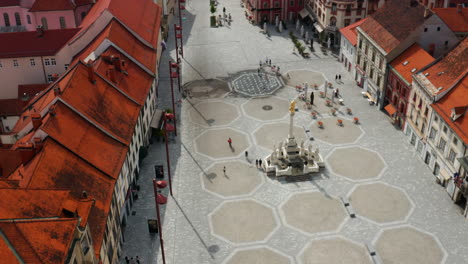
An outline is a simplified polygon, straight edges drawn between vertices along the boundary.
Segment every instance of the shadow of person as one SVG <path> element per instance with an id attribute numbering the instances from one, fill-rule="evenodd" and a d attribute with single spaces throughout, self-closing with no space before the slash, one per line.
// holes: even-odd
<path id="1" fill-rule="evenodd" d="M 235 148 L 232 146 L 230 146 L 231 151 L 234 152 L 235 152 Z"/>

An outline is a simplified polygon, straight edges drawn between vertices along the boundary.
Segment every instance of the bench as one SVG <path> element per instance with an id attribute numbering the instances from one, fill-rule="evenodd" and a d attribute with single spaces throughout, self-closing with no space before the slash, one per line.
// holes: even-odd
<path id="1" fill-rule="evenodd" d="M 374 263 L 375 264 L 383 264 L 383 262 L 379 255 L 377 253 L 374 247 L 370 244 L 366 244 L 366 247 L 369 252 L 370 255 Z"/>

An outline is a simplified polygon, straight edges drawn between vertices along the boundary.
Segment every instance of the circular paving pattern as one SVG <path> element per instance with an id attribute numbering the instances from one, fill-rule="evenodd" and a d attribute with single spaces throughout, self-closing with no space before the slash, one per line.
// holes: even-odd
<path id="1" fill-rule="evenodd" d="M 286 257 L 267 248 L 257 248 L 255 249 L 249 249 L 238 251 L 225 263 L 227 264 L 288 264 L 292 262 Z"/>
<path id="2" fill-rule="evenodd" d="M 262 182 L 262 178 L 257 168 L 248 164 L 236 161 L 234 162 L 228 162 L 216 164 L 204 173 L 202 174 L 203 182 L 205 189 L 223 196 L 233 196 L 247 194 L 251 192 Z M 226 167 L 226 173 L 222 172 L 224 167 Z"/>
<path id="3" fill-rule="evenodd" d="M 204 133 L 199 136 L 195 141 L 196 148 L 198 152 L 214 158 L 234 157 L 245 151 L 249 146 L 248 139 L 246 135 L 238 131 L 231 129 L 228 128 L 224 129 L 220 129 L 208 130 Z M 229 147 L 228 138 L 232 138 L 232 147 Z"/>
<path id="4" fill-rule="evenodd" d="M 354 190 L 350 197 L 350 201 L 357 214 L 368 218 L 379 223 L 391 222 L 405 219 L 411 208 L 411 203 L 404 192 L 393 187 L 379 183 L 371 184 L 359 186 Z"/>
<path id="5" fill-rule="evenodd" d="M 419 263 L 424 264 L 440 264 L 444 257 L 444 253 L 432 236 L 410 227 L 403 227 L 383 231 L 376 244 L 376 249 L 384 263 L 413 264 Z"/>
<path id="6" fill-rule="evenodd" d="M 338 238 L 334 239 L 319 240 L 311 243 L 304 251 L 301 258 L 303 264 L 373 264 L 365 248 L 346 240 Z"/>
<path id="7" fill-rule="evenodd" d="M 281 208 L 286 222 L 291 226 L 309 233 L 313 233 L 328 232 L 337 230 L 341 224 L 346 219 L 347 215 L 341 202 L 336 199 L 326 197 L 325 195 L 319 192 L 313 192 L 309 193 L 303 193 L 292 196 Z"/>
<path id="8" fill-rule="evenodd" d="M 323 118 L 318 120 L 322 121 L 324 128 L 319 128 L 317 124 L 312 125 L 310 130 L 313 136 L 318 139 L 331 144 L 341 144 L 352 143 L 356 141 L 363 133 L 360 127 L 349 120 L 338 117 L 331 117 L 327 118 Z M 338 119 L 340 119 L 344 122 L 342 126 L 337 125 Z"/>
<path id="9" fill-rule="evenodd" d="M 264 240 L 276 228 L 277 224 L 274 218 L 274 213 L 270 208 L 251 200 L 246 200 L 242 201 L 238 201 L 228 202 L 223 205 L 211 215 L 212 226 L 214 233 L 234 243 L 244 243 Z"/>
<path id="10" fill-rule="evenodd" d="M 335 173 L 353 180 L 362 180 L 377 177 L 385 167 L 385 164 L 377 153 L 358 147 L 350 147 L 344 148 L 337 149 L 328 157 L 327 161 L 331 170 Z"/>
<path id="11" fill-rule="evenodd" d="M 289 101 L 275 97 L 269 97 L 267 98 L 258 98 L 250 100 L 242 106 L 243 109 L 246 114 L 247 115 L 260 120 L 272 120 L 279 119 L 285 117 L 288 113 L 289 105 Z"/>
<path id="12" fill-rule="evenodd" d="M 189 114 L 192 121 L 201 125 L 208 126 L 212 126 L 225 125 L 230 123 L 234 120 L 240 116 L 235 106 L 227 103 L 221 102 L 204 102 L 196 105 L 190 110 Z"/>
<path id="13" fill-rule="evenodd" d="M 289 131 L 289 124 L 283 123 L 276 123 L 274 124 L 270 124 L 264 125 L 254 133 L 255 138 L 257 143 L 258 144 L 268 149 L 272 149 L 275 144 L 277 148 L 280 141 L 284 141 L 287 139 Z M 296 141 L 300 146 L 302 140 L 306 140 L 306 136 L 303 128 L 294 125 L 293 130 L 294 134 Z"/>
<path id="14" fill-rule="evenodd" d="M 235 91 L 246 96 L 255 96 L 270 95 L 277 90 L 283 86 L 283 84 L 279 77 L 272 74 L 266 74 L 265 72 L 261 72 L 261 74 L 258 74 L 257 71 L 248 71 L 238 74 L 240 75 L 232 80 L 231 85 L 234 91 Z"/>

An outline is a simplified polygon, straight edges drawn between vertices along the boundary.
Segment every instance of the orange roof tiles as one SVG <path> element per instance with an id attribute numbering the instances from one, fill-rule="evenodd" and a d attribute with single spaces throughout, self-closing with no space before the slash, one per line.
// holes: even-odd
<path id="1" fill-rule="evenodd" d="M 36 220 L 8 222 L 0 222 L 0 229 L 18 254 L 21 259 L 25 263 L 64 263 L 67 257 L 77 223 L 77 219 L 55 219 L 51 220 Z M 11 249 L 9 251 L 0 251 L 0 256 L 4 262 L 3 255 L 14 261 L 4 263 L 13 263 L 17 262 L 11 256 Z M 0 235 L 0 240 L 3 240 L 2 244 L 6 242 Z"/>
<path id="2" fill-rule="evenodd" d="M 437 92 L 440 93 L 446 90 L 452 86 L 468 69 L 468 38 L 466 38 L 461 42 L 452 50 L 445 56 L 433 65 L 423 71 L 424 74 L 428 73 L 429 75 L 426 77 L 436 88 L 443 87 Z"/>
<path id="3" fill-rule="evenodd" d="M 360 27 L 365 33 L 369 36 L 383 49 L 388 53 L 390 52 L 409 36 L 416 28 L 423 24 L 425 20 L 424 15 L 425 7 L 418 3 L 411 7 L 411 0 L 390 0 L 385 3 L 384 6 L 379 9 L 364 22 Z M 398 19 L 395 19 L 395 14 L 398 14 Z"/>
<path id="4" fill-rule="evenodd" d="M 0 58 L 12 58 L 55 55 L 79 30 L 78 28 L 73 28 L 71 29 L 44 30 L 43 36 L 39 37 L 35 31 L 31 31 L 7 33 L 0 33 Z"/>
<path id="5" fill-rule="evenodd" d="M 451 118 L 452 109 L 458 107 L 468 107 L 468 78 L 466 72 L 465 75 L 459 84 L 458 84 L 444 96 L 438 101 L 432 105 L 433 109 L 440 115 L 451 128 L 461 139 L 466 144 L 468 144 L 468 112 L 466 112 L 461 116 L 454 121 Z"/>
<path id="6" fill-rule="evenodd" d="M 435 8 L 431 10 L 433 10 L 444 22 L 453 32 L 468 32 L 468 8 L 461 8 L 461 9 L 460 13 L 457 8 Z"/>
<path id="7" fill-rule="evenodd" d="M 5 263 L 14 264 L 22 264 L 22 261 L 16 257 L 15 253 L 10 247 L 8 244 L 10 244 L 8 240 L 7 242 L 5 237 L 4 239 L 2 235 L 0 235 L 0 257 Z M 1 228 L 0 231 L 1 233 Z"/>
<path id="8" fill-rule="evenodd" d="M 364 18 L 359 21 L 348 26 L 340 29 L 340 33 L 354 46 L 356 46 L 357 42 L 357 33 L 356 28 L 362 24 L 368 18 Z"/>
<path id="9" fill-rule="evenodd" d="M 77 63 L 73 76 L 64 86 L 61 81 L 57 84 L 62 90 L 60 97 L 78 111 L 113 135 L 120 140 L 128 144 L 130 143 L 140 110 L 140 106 L 127 97 L 116 89 L 106 81 L 95 74 L 95 84 L 91 83 L 88 78 L 88 68 L 81 63 Z"/>
<path id="10" fill-rule="evenodd" d="M 94 198 L 96 202 L 90 213 L 88 220 L 94 245 L 95 253 L 99 255 L 105 229 L 114 187 L 115 181 L 98 170 L 93 166 L 60 145 L 52 139 L 49 138 L 45 140 L 43 149 L 36 156 L 23 172 L 24 181 L 30 181 L 23 185 L 29 189 L 61 189 L 70 190 L 71 196 L 76 199 L 80 199 L 83 191 L 87 192 L 88 196 Z"/>
<path id="11" fill-rule="evenodd" d="M 0 116 L 19 116 L 21 112 L 21 104 L 19 100 L 17 99 L 0 99 Z"/>
<path id="12" fill-rule="evenodd" d="M 70 150 L 113 178 L 118 178 L 119 173 L 126 156 L 127 150 L 127 146 L 117 141 L 110 137 L 80 116 L 61 102 L 57 102 L 56 107 L 56 115 L 46 118 L 42 127 L 43 131 Z"/>
<path id="13" fill-rule="evenodd" d="M 89 27 L 90 25 L 94 23 L 104 10 L 108 10 L 134 32 L 155 48 L 158 41 L 160 23 L 161 23 L 162 10 L 160 6 L 156 4 L 151 0 L 134 0 L 130 6 L 127 0 L 99 0 L 93 7 L 83 21 L 81 25 L 83 31 Z"/>
<path id="14" fill-rule="evenodd" d="M 21 156 L 19 152 L 13 150 L 0 148 L 0 170 L 1 170 L 0 174 L 0 178 L 3 177 L 7 176 L 15 170 L 21 163 Z"/>
<path id="15" fill-rule="evenodd" d="M 416 43 L 415 43 L 406 50 L 396 58 L 390 63 L 391 67 L 395 69 L 408 83 L 412 83 L 412 75 L 416 73 L 419 70 L 426 66 L 430 63 L 435 60 L 435 59 Z"/>

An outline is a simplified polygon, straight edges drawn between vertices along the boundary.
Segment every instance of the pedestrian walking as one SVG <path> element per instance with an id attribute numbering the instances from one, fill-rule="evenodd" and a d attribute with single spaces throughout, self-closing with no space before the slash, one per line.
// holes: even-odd
<path id="1" fill-rule="evenodd" d="M 338 98 L 339 96 L 339 91 L 337 87 L 335 90 L 335 97 Z"/>
<path id="2" fill-rule="evenodd" d="M 260 68 L 258 68 L 257 71 L 258 74 L 260 74 Z"/>
<path id="3" fill-rule="evenodd" d="M 341 75 L 342 74 L 338 75 L 338 78 L 341 82 Z"/>
<path id="4" fill-rule="evenodd" d="M 269 64 L 271 67 L 271 59 L 269 59 Z"/>
<path id="5" fill-rule="evenodd" d="M 126 264 L 129 264 L 130 262 L 130 261 L 128 257 L 129 256 L 125 256 L 125 258 Z"/>
<path id="6" fill-rule="evenodd" d="M 259 63 L 261 69 L 262 66 L 262 62 L 261 59 Z"/>
<path id="7" fill-rule="evenodd" d="M 140 264 L 140 261 L 139 256 L 136 256 L 136 263 L 139 264 Z"/>
<path id="8" fill-rule="evenodd" d="M 338 78 L 338 75 L 335 75 L 335 80 L 339 79 Z"/>
<path id="9" fill-rule="evenodd" d="M 262 160 L 260 158 L 259 163 L 260 168 L 262 165 Z"/>
<path id="10" fill-rule="evenodd" d="M 260 160 L 256 159 L 256 167 L 258 168 L 259 161 Z"/>
<path id="11" fill-rule="evenodd" d="M 312 106 L 314 103 L 314 93 L 312 90 L 310 97 L 310 102 Z"/>
<path id="12" fill-rule="evenodd" d="M 223 13 L 227 12 L 226 11 L 226 8 L 224 6 L 223 8 Z"/>
<path id="13" fill-rule="evenodd" d="M 245 151 L 245 157 L 248 158 L 248 151 Z"/>
<path id="14" fill-rule="evenodd" d="M 277 70 L 277 72 L 280 73 L 280 67 L 278 65 Z"/>
<path id="15" fill-rule="evenodd" d="M 230 138 L 229 137 L 227 141 L 229 145 L 229 147 L 233 148 L 232 147 L 232 139 Z"/>
<path id="16" fill-rule="evenodd" d="M 226 175 L 226 167 L 224 165 L 223 170 L 223 174 Z"/>

